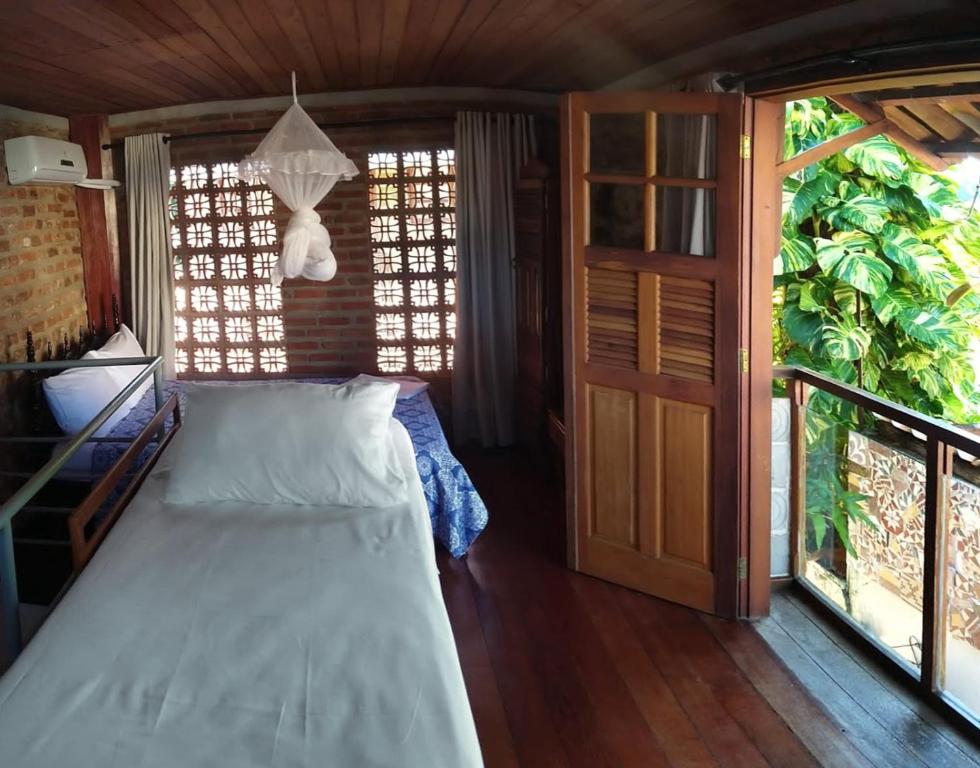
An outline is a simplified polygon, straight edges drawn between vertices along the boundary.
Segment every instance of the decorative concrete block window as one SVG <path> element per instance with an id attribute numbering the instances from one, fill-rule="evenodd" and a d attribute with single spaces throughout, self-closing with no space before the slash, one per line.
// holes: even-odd
<path id="1" fill-rule="evenodd" d="M 281 289 L 271 284 L 272 271 L 278 259 L 279 243 L 274 217 L 273 195 L 265 185 L 249 186 L 239 180 L 235 163 L 179 165 L 171 170 L 171 214 L 176 296 L 177 371 L 180 376 L 190 378 L 222 378 L 282 373 L 287 370 Z"/>
<path id="2" fill-rule="evenodd" d="M 455 166 L 454 149 L 437 149 L 394 152 L 374 152 L 368 156 L 368 180 L 378 367 L 381 372 L 432 375 L 448 372 L 452 367 L 456 319 Z"/>

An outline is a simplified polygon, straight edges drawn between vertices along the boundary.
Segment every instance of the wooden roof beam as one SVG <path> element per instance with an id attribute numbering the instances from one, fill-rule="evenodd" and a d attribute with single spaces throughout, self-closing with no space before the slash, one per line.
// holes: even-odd
<path id="1" fill-rule="evenodd" d="M 936 143 L 928 145 L 931 150 L 944 158 L 950 158 L 950 162 L 955 162 L 967 156 L 980 156 L 980 141 L 973 142 L 965 141 L 953 142 Z"/>
<path id="2" fill-rule="evenodd" d="M 884 132 L 889 138 L 923 163 L 936 170 L 941 171 L 948 168 L 949 163 L 932 151 L 926 146 L 895 125 L 891 123 Z M 829 97 L 843 108 L 848 110 L 867 123 L 875 123 L 884 118 L 884 113 L 875 105 L 862 102 L 853 96 L 840 94 Z"/>
<path id="3" fill-rule="evenodd" d="M 781 177 L 787 176 L 869 138 L 886 132 L 888 127 L 892 125 L 890 120 L 883 118 L 820 144 L 793 157 L 777 165 L 777 171 Z"/>
<path id="4" fill-rule="evenodd" d="M 971 103 L 960 103 L 948 101 L 939 101 L 938 106 L 947 112 L 978 135 L 980 135 L 980 111 Z"/>

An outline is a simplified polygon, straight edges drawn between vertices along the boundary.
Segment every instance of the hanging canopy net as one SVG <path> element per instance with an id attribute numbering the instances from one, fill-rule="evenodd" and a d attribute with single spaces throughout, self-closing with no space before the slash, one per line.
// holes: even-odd
<path id="1" fill-rule="evenodd" d="M 329 192 L 339 180 L 349 180 L 359 173 L 355 164 L 339 150 L 296 101 L 294 87 L 294 102 L 264 138 L 255 151 L 239 163 L 238 176 L 247 183 L 264 182 L 293 212 L 284 235 L 282 252 L 272 278 L 274 284 L 280 284 L 284 278 L 302 276 L 312 280 L 329 281 L 336 275 L 337 263 L 331 249 L 331 238 L 314 208 Z"/>

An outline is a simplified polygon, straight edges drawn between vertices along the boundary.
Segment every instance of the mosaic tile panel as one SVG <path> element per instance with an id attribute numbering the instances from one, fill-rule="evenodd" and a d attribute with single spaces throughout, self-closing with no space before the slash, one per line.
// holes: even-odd
<path id="1" fill-rule="evenodd" d="M 852 489 L 867 496 L 867 512 L 876 524 L 875 528 L 860 524 L 850 525 L 850 533 L 856 556 L 848 556 L 847 567 L 898 595 L 911 606 L 921 610 L 923 599 L 923 566 L 926 476 L 922 461 L 865 436 L 851 432 L 849 440 L 850 483 Z M 980 648 L 980 488 L 955 477 L 951 485 L 948 532 L 949 554 L 947 559 L 950 627 L 951 635 Z"/>

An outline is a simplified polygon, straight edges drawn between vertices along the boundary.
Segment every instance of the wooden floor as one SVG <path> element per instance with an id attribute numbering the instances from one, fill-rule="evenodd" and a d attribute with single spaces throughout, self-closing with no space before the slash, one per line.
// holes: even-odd
<path id="1" fill-rule="evenodd" d="M 491 524 L 462 561 L 440 553 L 443 590 L 452 623 L 487 768 L 503 766 L 579 766 L 589 768 L 612 766 L 782 766 L 796 768 L 819 765 L 847 767 L 923 765 L 919 762 L 882 762 L 893 754 L 859 749 L 828 711 L 809 695 L 751 624 L 722 621 L 569 571 L 562 566 L 562 513 L 555 488 L 548 485 L 529 460 L 505 454 L 463 454 L 463 460 L 490 509 Z"/>
<path id="2" fill-rule="evenodd" d="M 874 764 L 940 768 L 980 768 L 980 751 L 905 686 L 899 685 L 886 663 L 869 658 L 865 649 L 824 619 L 798 589 L 790 587 L 773 592 L 770 617 L 757 623 L 756 628 L 780 658 L 823 703 L 832 719 L 847 728 L 847 734 L 858 749 Z"/>

